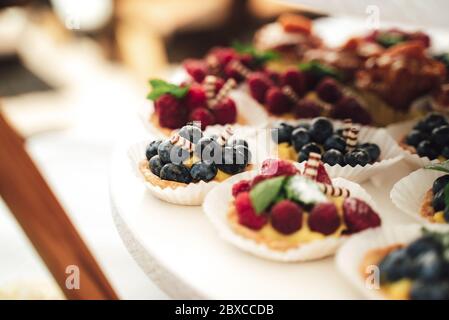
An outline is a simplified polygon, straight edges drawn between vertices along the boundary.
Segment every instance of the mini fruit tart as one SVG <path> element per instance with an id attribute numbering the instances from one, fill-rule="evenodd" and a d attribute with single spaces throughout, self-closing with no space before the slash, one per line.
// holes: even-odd
<path id="1" fill-rule="evenodd" d="M 449 232 L 438 229 L 428 230 L 415 225 L 411 226 L 382 229 L 362 234 L 348 241 L 337 254 L 337 266 L 349 279 L 371 297 L 375 298 L 401 300 L 449 300 L 449 277 L 447 271 L 449 266 L 447 256 L 449 252 Z"/>
<path id="2" fill-rule="evenodd" d="M 203 130 L 211 126 L 222 126 L 227 124 L 248 125 L 263 125 L 266 121 L 266 116 L 261 108 L 251 101 L 249 97 L 245 98 L 237 94 L 230 95 L 231 90 L 236 86 L 236 81 L 231 78 L 226 81 L 210 74 L 202 83 L 184 83 L 180 85 L 171 84 L 162 80 L 152 79 L 150 82 L 152 89 L 147 98 L 153 101 L 153 106 L 143 112 L 143 119 L 146 126 L 156 134 L 160 136 L 169 136 L 174 129 L 179 129 L 188 123 L 194 121 L 200 123 Z M 253 104 L 255 108 L 248 108 Z"/>
<path id="3" fill-rule="evenodd" d="M 213 190 L 206 198 L 203 207 L 207 215 L 218 229 L 223 237 L 240 248 L 253 254 L 269 259 L 280 261 L 303 261 L 317 259 L 332 255 L 343 240 L 348 236 L 363 230 L 380 226 L 382 220 L 372 207 L 371 199 L 361 187 L 354 183 L 338 178 L 331 181 L 319 159 L 319 154 L 314 154 L 306 166 L 303 175 L 292 162 L 276 159 L 268 159 L 263 162 L 260 172 L 247 172 L 233 178 Z"/>
<path id="4" fill-rule="evenodd" d="M 423 169 L 418 170 L 405 177 L 396 183 L 391 192 L 390 196 L 394 204 L 401 210 L 424 223 L 432 223 L 449 224 L 449 160 L 441 164 L 436 164 L 430 165 Z"/>
<path id="5" fill-rule="evenodd" d="M 449 121 L 445 116 L 439 113 L 430 113 L 422 119 L 417 121 L 410 121 L 390 126 L 388 130 L 398 142 L 403 151 L 406 161 L 417 167 L 422 167 L 431 163 L 435 163 L 442 162 L 449 159 Z"/>
<path id="6" fill-rule="evenodd" d="M 139 176 L 143 177 L 149 190 L 158 198 L 171 203 L 187 205 L 201 205 L 208 191 L 219 183 L 234 175 L 251 169 L 251 154 L 247 141 L 233 136 L 232 128 L 228 125 L 219 136 L 205 136 L 199 127 L 192 123 L 183 127 L 169 138 L 155 140 L 148 143 L 136 145 L 130 149 L 129 154 L 133 165 L 137 171 Z"/>
<path id="7" fill-rule="evenodd" d="M 283 122 L 275 124 L 271 132 L 272 139 L 277 145 L 276 152 L 279 158 L 289 160 L 296 161 L 301 163 L 307 161 L 311 152 L 322 154 L 322 160 L 331 176 L 346 178 L 354 181 L 361 182 L 388 168 L 402 158 L 400 149 L 397 144 L 387 133 L 384 129 L 355 125 L 348 118 L 344 122 L 334 121 L 323 117 L 319 117 L 309 121 Z"/>

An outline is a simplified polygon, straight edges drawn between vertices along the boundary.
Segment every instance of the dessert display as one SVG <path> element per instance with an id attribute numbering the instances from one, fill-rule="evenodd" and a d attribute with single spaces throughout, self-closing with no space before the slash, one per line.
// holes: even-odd
<path id="1" fill-rule="evenodd" d="M 354 167 L 358 165 L 363 166 L 377 162 L 380 158 L 381 150 L 377 144 L 368 142 L 362 143 L 358 142 L 359 127 L 353 125 L 350 119 L 345 120 L 343 127 L 336 129 L 333 124 L 328 118 L 320 117 L 315 119 L 310 123 L 302 123 L 295 127 L 286 123 L 281 123 L 272 130 L 272 137 L 274 142 L 278 143 L 278 151 L 280 158 L 300 162 L 307 161 L 311 152 L 322 154 L 322 161 L 332 166 L 337 165 L 343 166 L 347 165 Z"/>
<path id="2" fill-rule="evenodd" d="M 136 163 L 139 174 L 143 176 L 149 188 L 155 195 L 163 200 L 179 204 L 200 205 L 208 191 L 216 184 L 234 175 L 251 169 L 251 153 L 246 140 L 235 137 L 231 126 L 226 126 L 220 135 L 205 135 L 197 124 L 188 124 L 173 134 L 170 138 L 153 140 L 148 144 L 136 146 L 131 152 L 131 160 Z M 143 154 L 146 159 L 141 161 Z"/>
<path id="3" fill-rule="evenodd" d="M 373 249 L 368 251 L 365 255 L 361 265 L 362 275 L 365 276 L 365 271 L 368 266 L 378 266 L 380 273 L 380 291 L 387 299 L 430 300 L 449 300 L 449 277 L 447 272 L 449 265 L 447 255 L 449 248 L 449 233 L 430 231 L 423 229 L 422 234 L 416 239 L 409 243 L 398 243 L 383 247 Z"/>
<path id="4" fill-rule="evenodd" d="M 421 120 L 419 120 L 400 142 L 401 147 L 413 154 L 416 154 L 421 157 L 426 157 L 431 160 L 435 160 L 444 161 L 449 159 L 449 121 L 441 114 L 435 113 L 431 113 Z"/>
<path id="5" fill-rule="evenodd" d="M 307 245 L 322 241 L 324 248 L 308 253 L 306 257 L 299 251 L 299 256 L 292 254 L 291 261 L 312 259 L 332 254 L 338 245 L 340 240 L 349 235 L 380 226 L 382 221 L 379 216 L 371 206 L 365 200 L 353 195 L 353 191 L 357 193 L 358 186 L 347 181 L 352 190 L 335 183 L 329 177 L 320 160 L 320 155 L 313 152 L 302 174 L 292 162 L 278 159 L 268 159 L 263 162 L 259 173 L 254 173 L 251 179 L 236 180 L 232 187 L 232 199 L 221 200 L 227 203 L 226 208 L 221 209 L 225 216 L 225 222 L 235 236 L 241 237 L 255 244 L 265 247 L 279 255 L 288 254 L 295 250 L 307 250 Z M 205 212 L 209 215 L 215 215 L 211 206 L 219 192 L 214 190 L 215 194 L 209 195 L 204 204 Z M 341 185 L 345 182 L 337 179 Z"/>

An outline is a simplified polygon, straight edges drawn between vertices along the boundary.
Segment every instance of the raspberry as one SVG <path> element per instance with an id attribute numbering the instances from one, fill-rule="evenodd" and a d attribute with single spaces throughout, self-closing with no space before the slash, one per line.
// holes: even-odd
<path id="1" fill-rule="evenodd" d="M 223 100 L 215 105 L 213 109 L 213 113 L 215 117 L 216 121 L 217 124 L 221 124 L 222 125 L 230 123 L 234 123 L 236 122 L 237 114 L 237 109 L 235 103 L 232 99 L 228 98 L 224 98 Z"/>
<path id="2" fill-rule="evenodd" d="M 232 60 L 236 58 L 237 58 L 238 54 L 237 53 L 233 48 L 223 47 L 215 47 L 210 51 L 209 55 L 213 56 L 217 60 L 219 65 L 223 68 Z"/>
<path id="3" fill-rule="evenodd" d="M 325 235 L 329 235 L 333 233 L 338 229 L 341 224 L 341 220 L 336 207 L 334 203 L 321 203 L 314 206 L 313 210 L 309 214 L 308 222 L 309 228 L 313 231 L 319 232 Z"/>
<path id="4" fill-rule="evenodd" d="M 202 82 L 207 74 L 208 74 L 208 67 L 207 63 L 203 60 L 195 59 L 188 59 L 184 61 L 183 65 L 187 73 L 197 82 Z"/>
<path id="5" fill-rule="evenodd" d="M 337 83 L 334 79 L 330 78 L 325 78 L 320 82 L 316 88 L 317 95 L 324 101 L 330 103 L 334 103 L 338 102 L 341 98 L 342 96 L 342 92 Z"/>
<path id="6" fill-rule="evenodd" d="M 267 108 L 270 113 L 278 115 L 289 112 L 293 105 L 292 101 L 277 87 L 272 87 L 267 90 L 265 97 L 265 103 Z"/>
<path id="7" fill-rule="evenodd" d="M 187 111 L 186 107 L 182 105 L 176 98 L 168 94 L 164 94 L 156 100 L 155 107 L 159 120 L 159 125 L 162 127 L 174 129 L 182 127 L 187 121 Z"/>
<path id="8" fill-rule="evenodd" d="M 217 80 L 215 86 L 215 93 L 218 93 L 223 86 L 225 82 L 222 78 L 217 78 Z"/>
<path id="9" fill-rule="evenodd" d="M 249 191 L 251 186 L 251 182 L 248 180 L 241 180 L 233 185 L 232 190 L 232 195 L 235 197 L 239 194 L 243 192 L 247 192 Z"/>
<path id="10" fill-rule="evenodd" d="M 338 119 L 344 119 L 351 118 L 354 122 L 366 125 L 371 123 L 372 121 L 371 115 L 365 110 L 355 98 L 351 97 L 343 97 L 335 106 L 331 113 L 332 117 Z"/>
<path id="11" fill-rule="evenodd" d="M 247 81 L 249 88 L 251 96 L 260 103 L 264 103 L 265 101 L 265 96 L 266 92 L 269 88 L 270 87 L 274 85 L 273 83 L 264 73 L 260 72 L 255 72 L 253 73 L 252 73 L 248 76 Z"/>
<path id="12" fill-rule="evenodd" d="M 302 74 L 299 70 L 292 68 L 290 68 L 283 73 L 281 77 L 281 81 L 282 85 L 287 85 L 291 87 L 297 95 L 302 96 L 306 91 L 305 77 L 303 73 Z"/>
<path id="13" fill-rule="evenodd" d="M 368 204 L 363 201 L 356 198 L 348 198 L 344 200 L 343 206 L 344 216 L 343 214 L 344 220 L 348 229 L 348 233 L 354 233 L 359 232 L 366 229 L 371 228 L 377 227 L 381 225 L 381 221 L 379 216 L 373 210 Z"/>
<path id="14" fill-rule="evenodd" d="M 189 89 L 184 101 L 190 113 L 191 112 L 198 107 L 202 107 L 206 105 L 207 100 L 205 91 L 201 85 L 197 84 L 192 84 Z"/>
<path id="15" fill-rule="evenodd" d="M 268 78 L 276 85 L 280 85 L 281 81 L 281 75 L 277 72 L 272 70 L 266 69 L 263 71 Z"/>
<path id="16" fill-rule="evenodd" d="M 289 235 L 301 229 L 303 220 L 303 211 L 301 207 L 297 204 L 289 200 L 282 200 L 273 206 L 271 210 L 271 223 L 274 229 L 283 234 Z"/>
<path id="17" fill-rule="evenodd" d="M 250 197 L 249 192 L 243 192 L 238 194 L 235 200 L 235 206 L 237 210 L 238 220 L 240 224 L 254 230 L 259 230 L 267 223 L 267 219 L 265 215 L 257 215 L 252 205 Z"/>
<path id="18" fill-rule="evenodd" d="M 317 172 L 317 176 L 316 181 L 319 182 L 330 185 L 332 185 L 332 182 L 328 174 L 325 169 L 324 165 L 321 163 L 320 162 Z"/>
<path id="19" fill-rule="evenodd" d="M 260 174 L 265 176 L 272 177 L 278 176 L 285 175 L 289 176 L 297 174 L 298 172 L 297 168 L 290 162 L 285 160 L 275 159 L 267 159 L 263 161 L 262 166 L 260 172 Z"/>
<path id="20" fill-rule="evenodd" d="M 313 101 L 309 99 L 301 99 L 293 108 L 293 112 L 296 118 L 302 119 L 303 118 L 314 118 L 320 116 L 321 112 L 321 108 L 318 104 Z"/>
<path id="21" fill-rule="evenodd" d="M 191 121 L 199 121 L 201 124 L 201 129 L 204 130 L 207 126 L 212 125 L 215 123 L 215 118 L 214 116 L 208 109 L 204 108 L 198 108 L 191 112 L 189 119 Z"/>

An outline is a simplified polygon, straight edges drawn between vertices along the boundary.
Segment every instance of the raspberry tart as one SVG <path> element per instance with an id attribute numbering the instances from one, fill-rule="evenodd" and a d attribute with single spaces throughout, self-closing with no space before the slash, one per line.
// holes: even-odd
<path id="1" fill-rule="evenodd" d="M 225 239 L 233 243 L 242 249 L 265 258 L 281 261 L 300 261 L 317 259 L 333 254 L 341 242 L 348 236 L 363 230 L 380 226 L 381 219 L 372 206 L 370 197 L 357 185 L 343 179 L 330 179 L 317 154 L 313 154 L 313 158 L 307 163 L 303 175 L 292 162 L 276 159 L 268 159 L 263 162 L 260 172 L 248 172 L 232 178 L 225 184 L 213 190 L 207 197 L 203 206 L 206 213 Z M 221 209 L 216 210 L 218 200 Z M 228 195 L 223 200 L 223 193 Z"/>
<path id="2" fill-rule="evenodd" d="M 130 156 L 139 173 L 144 179 L 147 185 L 154 195 L 165 201 L 178 204 L 193 205 L 200 205 L 206 193 L 215 185 L 241 172 L 251 169 L 251 154 L 247 141 L 234 136 L 231 126 L 226 126 L 220 135 L 206 136 L 196 124 L 188 124 L 173 134 L 170 138 L 153 140 L 148 144 L 136 146 L 130 150 Z"/>

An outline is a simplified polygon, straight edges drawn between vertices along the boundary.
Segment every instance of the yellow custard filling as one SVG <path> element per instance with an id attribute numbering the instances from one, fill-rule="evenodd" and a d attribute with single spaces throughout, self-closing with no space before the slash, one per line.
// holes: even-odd
<path id="1" fill-rule="evenodd" d="M 381 286 L 385 294 L 390 298 L 394 300 L 408 300 L 410 297 L 410 293 L 412 285 L 412 281 L 409 279 L 402 279 L 400 280 L 392 283 L 386 284 Z"/>
<path id="2" fill-rule="evenodd" d="M 296 161 L 297 159 L 297 154 L 294 148 L 286 142 L 285 142 L 278 144 L 278 157 L 283 160 L 291 160 Z"/>

